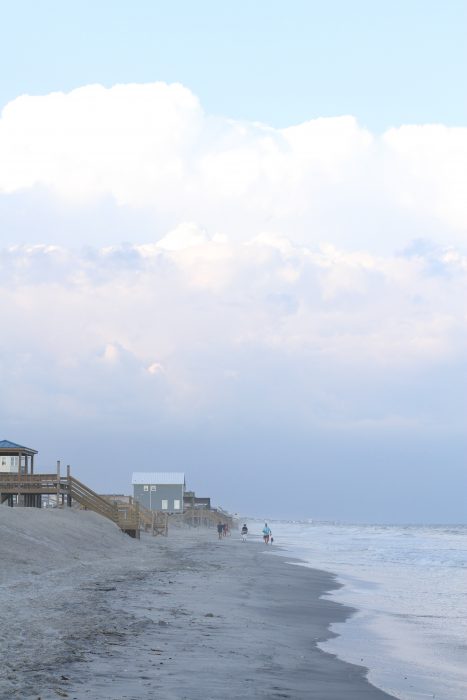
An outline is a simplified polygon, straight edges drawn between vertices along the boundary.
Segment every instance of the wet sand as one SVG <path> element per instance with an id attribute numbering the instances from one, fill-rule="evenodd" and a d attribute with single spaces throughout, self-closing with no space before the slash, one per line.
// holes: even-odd
<path id="1" fill-rule="evenodd" d="M 143 537 L 139 543 L 121 534 L 112 524 L 91 513 L 8 509 L 0 507 L 0 551 L 3 557 L 0 578 L 0 601 L 2 605 L 0 699 L 47 700 L 61 697 L 103 700 L 210 700 L 250 698 L 278 698 L 330 700 L 380 700 L 391 697 L 367 683 L 364 668 L 348 664 L 318 649 L 316 643 L 330 637 L 329 624 L 346 619 L 352 610 L 319 597 L 337 585 L 330 574 L 294 565 L 284 558 L 265 554 L 266 547 L 259 542 L 242 543 L 236 533 L 220 542 L 213 531 L 172 530 L 168 538 Z"/>

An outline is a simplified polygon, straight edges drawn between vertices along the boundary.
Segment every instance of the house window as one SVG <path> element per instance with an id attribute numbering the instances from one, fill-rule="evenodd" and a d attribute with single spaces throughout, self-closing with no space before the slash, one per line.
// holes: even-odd
<path id="1" fill-rule="evenodd" d="M 156 491 L 157 488 L 156 485 L 151 485 L 150 489 L 152 492 Z"/>
<path id="2" fill-rule="evenodd" d="M 176 499 L 174 501 L 174 510 L 180 510 L 180 500 Z"/>
<path id="3" fill-rule="evenodd" d="M 162 504 L 161 506 L 162 510 L 168 510 L 168 500 L 164 499 L 162 499 Z"/>
<path id="4" fill-rule="evenodd" d="M 6 457 L 2 457 L 2 466 L 6 466 Z"/>
<path id="5" fill-rule="evenodd" d="M 145 492 L 149 491 L 149 485 L 145 485 L 144 484 L 143 489 Z"/>

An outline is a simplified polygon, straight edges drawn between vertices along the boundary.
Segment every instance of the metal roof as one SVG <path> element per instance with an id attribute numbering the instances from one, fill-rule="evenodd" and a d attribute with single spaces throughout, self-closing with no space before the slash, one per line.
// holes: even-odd
<path id="1" fill-rule="evenodd" d="M 172 485 L 179 484 L 181 485 L 185 483 L 185 474 L 178 472 L 134 472 L 132 476 L 132 484 L 151 484 Z"/>
<path id="2" fill-rule="evenodd" d="M 15 450 L 20 450 L 25 451 L 29 453 L 32 453 L 37 454 L 37 451 L 31 448 L 25 447 L 25 446 L 14 443 L 8 440 L 0 440 L 0 449 Z"/>

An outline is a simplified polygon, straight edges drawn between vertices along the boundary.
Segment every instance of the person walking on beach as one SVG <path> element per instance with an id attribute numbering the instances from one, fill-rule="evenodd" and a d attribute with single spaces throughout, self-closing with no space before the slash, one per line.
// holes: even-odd
<path id="1" fill-rule="evenodd" d="M 265 544 L 269 544 L 269 540 L 272 534 L 271 530 L 266 522 L 265 525 L 262 531 L 263 535 L 263 539 Z"/>
<path id="2" fill-rule="evenodd" d="M 224 528 L 223 524 L 219 522 L 217 525 L 218 537 L 219 540 L 221 540 L 223 536 Z"/>
<path id="3" fill-rule="evenodd" d="M 246 524 L 244 524 L 241 530 L 242 541 L 245 542 L 247 541 L 248 528 Z"/>

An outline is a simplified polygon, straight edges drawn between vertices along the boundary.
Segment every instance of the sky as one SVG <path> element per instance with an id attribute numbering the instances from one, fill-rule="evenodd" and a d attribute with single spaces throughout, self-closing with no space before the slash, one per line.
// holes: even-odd
<path id="1" fill-rule="evenodd" d="M 467 170 L 465 2 L 207 2 L 44 2 L 2 2 L 0 108 L 0 372 L 0 437 L 39 449 L 39 467 L 70 463 L 76 476 L 101 492 L 130 492 L 131 471 L 186 471 L 188 486 L 226 508 L 247 515 L 373 522 L 466 522 L 466 382 Z"/>

